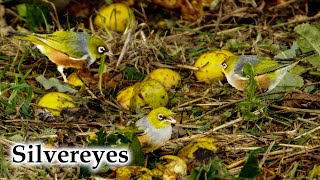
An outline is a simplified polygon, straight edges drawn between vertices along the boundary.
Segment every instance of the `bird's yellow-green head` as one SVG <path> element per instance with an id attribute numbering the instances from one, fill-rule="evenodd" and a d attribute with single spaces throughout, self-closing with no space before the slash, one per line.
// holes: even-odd
<path id="1" fill-rule="evenodd" d="M 90 35 L 88 38 L 88 50 L 92 59 L 97 59 L 99 58 L 107 52 L 107 46 L 105 42 L 99 37 L 94 35 Z"/>
<path id="2" fill-rule="evenodd" d="M 152 110 L 147 116 L 148 120 L 153 127 L 158 129 L 163 128 L 169 126 L 171 126 L 172 123 L 176 123 L 176 120 L 171 117 L 174 113 L 168 109 L 164 107 L 159 107 L 159 108 Z"/>
<path id="3" fill-rule="evenodd" d="M 223 73 L 227 76 L 232 74 L 233 72 L 234 67 L 239 59 L 239 57 L 237 56 L 231 56 L 227 58 L 226 57 L 225 62 L 224 60 L 221 64 Z"/>

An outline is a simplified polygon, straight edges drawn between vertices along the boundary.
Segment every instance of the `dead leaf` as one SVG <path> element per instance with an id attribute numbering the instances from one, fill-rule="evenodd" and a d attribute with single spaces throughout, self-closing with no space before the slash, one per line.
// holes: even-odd
<path id="1" fill-rule="evenodd" d="M 203 11 L 203 0 L 174 0 L 176 1 L 168 0 L 153 0 L 153 3 L 164 7 L 168 9 L 176 9 L 180 8 L 181 10 L 182 16 L 183 16 L 188 19 L 193 20 L 195 20 L 203 17 L 204 12 Z"/>
<path id="2" fill-rule="evenodd" d="M 191 170 L 195 167 L 197 167 L 202 164 L 205 164 L 215 156 L 217 149 L 215 139 L 207 137 L 201 137 L 203 138 L 199 138 L 195 139 L 181 149 L 179 151 L 177 155 L 179 157 L 184 160 L 187 164 L 188 166 L 188 170 Z"/>
<path id="3" fill-rule="evenodd" d="M 43 75 L 39 75 L 41 76 L 36 77 L 36 80 L 47 90 L 52 88 L 53 87 L 58 88 L 56 89 L 60 92 L 67 92 L 74 93 L 78 92 L 78 91 L 74 89 L 67 85 L 61 84 L 59 80 L 55 78 L 46 79 Z"/>
<path id="4" fill-rule="evenodd" d="M 292 93 L 286 96 L 285 97 L 283 101 L 283 106 L 297 108 L 317 109 L 320 107 L 320 95 L 318 94 L 299 93 Z"/>

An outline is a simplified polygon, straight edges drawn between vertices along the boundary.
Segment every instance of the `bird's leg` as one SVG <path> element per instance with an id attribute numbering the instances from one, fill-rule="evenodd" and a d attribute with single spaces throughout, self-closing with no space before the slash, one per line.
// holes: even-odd
<path id="1" fill-rule="evenodd" d="M 63 78 L 64 82 L 66 82 L 67 84 L 68 81 L 65 74 L 63 72 L 64 67 L 62 66 L 57 66 L 58 71 L 60 72 Z"/>

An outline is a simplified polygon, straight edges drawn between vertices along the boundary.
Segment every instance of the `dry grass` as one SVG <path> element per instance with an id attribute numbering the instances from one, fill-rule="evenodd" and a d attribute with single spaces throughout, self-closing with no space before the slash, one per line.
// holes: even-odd
<path id="1" fill-rule="evenodd" d="M 320 115 L 319 110 L 282 107 L 281 100 L 268 100 L 264 98 L 266 94 L 258 94 L 264 107 L 258 112 L 260 117 L 258 121 L 244 121 L 240 113 L 235 109 L 238 103 L 246 100 L 246 95 L 234 89 L 225 82 L 208 85 L 196 81 L 189 68 L 180 68 L 193 64 L 194 60 L 203 52 L 215 47 L 219 48 L 224 47 L 228 39 L 236 39 L 241 42 L 247 42 L 251 47 L 244 50 L 237 50 L 235 54 L 247 54 L 274 55 L 279 52 L 261 48 L 260 44 L 279 45 L 282 49 L 291 44 L 297 36 L 292 31 L 296 24 L 314 20 L 318 20 L 319 15 L 309 11 L 305 4 L 299 1 L 287 1 L 281 5 L 264 4 L 260 1 L 256 1 L 257 7 L 252 4 L 239 3 L 236 1 L 226 0 L 220 10 L 205 11 L 204 18 L 192 23 L 180 20 L 175 22 L 181 24 L 180 28 L 167 28 L 156 31 L 144 23 L 137 25 L 122 35 L 115 33 L 113 39 L 109 39 L 107 34 L 102 31 L 95 32 L 108 42 L 110 50 L 114 55 L 107 60 L 109 71 L 112 77 L 120 76 L 117 80 L 117 86 L 111 89 L 104 89 L 102 95 L 97 87 L 91 86 L 87 89 L 82 89 L 75 95 L 81 108 L 87 110 L 88 114 L 81 117 L 74 118 L 72 113 L 62 119 L 49 118 L 45 120 L 38 113 L 37 101 L 45 91 L 34 79 L 38 75 L 44 74 L 48 77 L 58 76 L 55 65 L 47 61 L 44 57 L 34 54 L 35 47 L 22 44 L 7 38 L 0 38 L 0 55 L 13 58 L 12 62 L 5 60 L 0 60 L 0 72 L 11 63 L 11 70 L 5 74 L 2 83 L 13 84 L 16 77 L 32 68 L 32 73 L 26 77 L 26 82 L 32 86 L 37 92 L 31 102 L 31 111 L 34 116 L 32 120 L 25 119 L 18 113 L 0 117 L 0 147 L 7 150 L 14 143 L 15 137 L 23 141 L 46 140 L 53 140 L 59 146 L 77 146 L 82 147 L 87 144 L 85 137 L 91 132 L 95 132 L 101 127 L 106 127 L 110 131 L 133 122 L 140 116 L 126 111 L 122 111 L 115 100 L 116 95 L 119 90 L 135 83 L 121 78 L 121 67 L 131 66 L 146 74 L 159 67 L 169 67 L 179 72 L 182 77 L 182 82 L 180 87 L 170 93 L 170 102 L 168 107 L 173 109 L 177 114 L 176 118 L 181 121 L 175 127 L 182 127 L 186 135 L 174 134 L 166 149 L 171 153 L 186 145 L 193 138 L 207 136 L 215 138 L 217 142 L 218 150 L 216 154 L 222 161 L 232 175 L 238 175 L 248 152 L 253 151 L 258 151 L 259 165 L 262 169 L 262 176 L 258 179 L 289 179 L 295 163 L 300 164 L 294 174 L 297 179 L 307 177 L 315 165 L 319 165 L 320 159 Z M 57 165 L 52 167 L 33 167 L 27 166 L 13 167 L 8 163 L 9 155 L 6 150 L 0 160 L 7 162 L 8 172 L 13 179 L 19 178 L 36 179 L 42 176 L 51 179 L 77 179 L 79 172 L 79 167 L 61 167 Z M 32 47 L 32 53 L 27 53 L 19 72 L 17 68 L 22 55 L 28 47 Z M 99 65 L 95 63 L 90 70 L 96 74 Z M 307 76 L 304 81 L 315 81 Z M 287 94 L 291 92 L 284 91 L 275 93 Z M 6 178 L 3 171 L 1 177 Z"/>

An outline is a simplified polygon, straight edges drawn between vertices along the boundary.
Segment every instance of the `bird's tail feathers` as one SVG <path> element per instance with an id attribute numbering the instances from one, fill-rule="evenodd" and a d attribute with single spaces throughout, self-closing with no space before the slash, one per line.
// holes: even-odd
<path id="1" fill-rule="evenodd" d="M 8 37 L 20 40 L 29 41 L 35 44 L 46 44 L 42 42 L 41 39 L 38 38 L 35 33 L 26 34 L 26 33 L 13 32 L 9 32 L 8 35 Z"/>
<path id="2" fill-rule="evenodd" d="M 7 33 L 7 37 L 18 39 L 22 39 L 22 40 L 28 37 L 28 34 L 16 32 L 14 31 L 10 31 Z"/>
<path id="3" fill-rule="evenodd" d="M 299 58 L 303 58 L 313 55 L 317 53 L 315 50 L 310 50 L 312 51 L 309 51 L 305 53 L 300 54 L 298 57 Z"/>
<path id="4" fill-rule="evenodd" d="M 284 62 L 287 61 L 287 62 L 292 61 L 300 61 L 304 58 L 317 54 L 318 53 L 314 50 L 309 51 L 304 53 L 299 54 L 295 57 L 291 58 L 274 58 L 275 60 Z"/>

